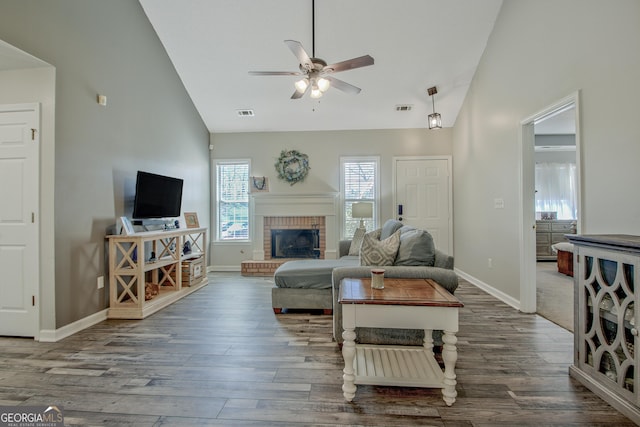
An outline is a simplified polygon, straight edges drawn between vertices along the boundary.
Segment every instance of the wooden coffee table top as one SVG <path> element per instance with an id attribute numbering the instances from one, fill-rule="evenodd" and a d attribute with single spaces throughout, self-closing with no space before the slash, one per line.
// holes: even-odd
<path id="1" fill-rule="evenodd" d="M 389 305 L 422 306 L 463 307 L 462 303 L 452 294 L 432 279 L 406 279 L 384 278 L 384 289 L 371 289 L 371 278 L 356 279 L 352 278 L 346 278 L 341 281 L 340 292 L 338 301 L 342 304 L 366 304 Z"/>

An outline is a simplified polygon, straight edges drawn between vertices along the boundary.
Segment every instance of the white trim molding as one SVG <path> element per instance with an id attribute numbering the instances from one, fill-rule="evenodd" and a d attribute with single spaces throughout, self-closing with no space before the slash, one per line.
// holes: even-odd
<path id="1" fill-rule="evenodd" d="M 54 330 L 40 330 L 39 342 L 56 342 L 101 322 L 107 319 L 108 308 L 103 310 L 95 313 L 86 317 Z"/>
<path id="2" fill-rule="evenodd" d="M 456 268 L 454 270 L 457 275 L 469 282 L 480 289 L 491 295 L 508 305 L 520 311 L 521 307 L 520 301 L 484 282 Z"/>

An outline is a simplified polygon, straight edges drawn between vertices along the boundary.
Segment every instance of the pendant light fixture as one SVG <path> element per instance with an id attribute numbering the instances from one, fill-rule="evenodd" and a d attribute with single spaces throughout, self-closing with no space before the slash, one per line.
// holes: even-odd
<path id="1" fill-rule="evenodd" d="M 433 113 L 428 115 L 428 127 L 431 131 L 431 129 L 442 129 L 442 124 L 441 115 L 435 112 L 435 106 L 434 95 L 438 93 L 435 86 L 428 89 L 428 95 L 431 96 L 432 100 Z"/>

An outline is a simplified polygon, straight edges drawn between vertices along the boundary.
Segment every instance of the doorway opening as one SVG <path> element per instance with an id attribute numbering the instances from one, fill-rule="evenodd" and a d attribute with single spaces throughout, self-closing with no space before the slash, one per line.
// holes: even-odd
<path id="1" fill-rule="evenodd" d="M 566 249 L 561 245 L 565 240 L 564 235 L 580 232 L 580 196 L 581 192 L 579 114 L 579 93 L 576 92 L 526 119 L 521 122 L 521 146 L 522 152 L 521 177 L 522 189 L 521 308 L 523 312 L 538 313 L 571 331 L 573 323 L 573 303 L 572 278 L 557 270 L 557 248 Z"/>

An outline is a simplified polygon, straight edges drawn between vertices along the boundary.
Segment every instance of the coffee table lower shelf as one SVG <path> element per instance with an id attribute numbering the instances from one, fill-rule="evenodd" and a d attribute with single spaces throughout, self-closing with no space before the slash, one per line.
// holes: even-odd
<path id="1" fill-rule="evenodd" d="M 442 369 L 434 358 L 433 353 L 420 346 L 390 346 L 368 345 L 356 345 L 356 355 L 354 360 L 355 384 L 366 385 L 401 386 L 435 388 L 444 388 L 444 375 Z"/>

